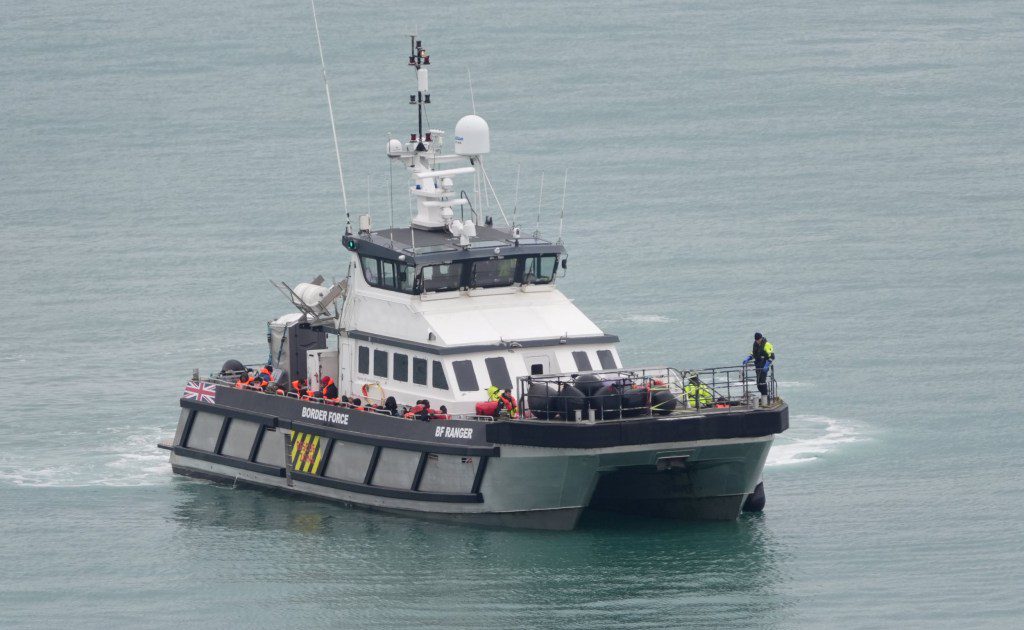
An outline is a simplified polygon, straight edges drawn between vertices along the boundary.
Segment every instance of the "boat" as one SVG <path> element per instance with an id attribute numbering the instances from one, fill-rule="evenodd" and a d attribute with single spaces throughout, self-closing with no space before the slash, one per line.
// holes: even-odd
<path id="1" fill-rule="evenodd" d="M 369 214 L 346 220 L 341 246 L 350 258 L 339 282 L 274 283 L 294 308 L 268 323 L 268 361 L 247 364 L 231 359 L 207 377 L 195 371 L 185 385 L 175 435 L 162 443 L 174 473 L 417 517 L 476 525 L 572 531 L 586 509 L 678 519 L 731 520 L 764 507 L 762 471 L 774 437 L 788 429 L 788 405 L 778 394 L 773 365 L 767 365 L 758 383 L 753 364 L 708 368 L 624 367 L 618 348 L 619 338 L 596 325 L 558 287 L 568 268 L 568 252 L 562 238 L 545 237 L 507 220 L 483 164 L 490 151 L 490 125 L 476 113 L 464 116 L 455 124 L 451 153 L 444 130 L 424 128 L 430 58 L 418 37 L 411 37 L 408 63 L 416 74 L 417 90 L 409 99 L 418 111 L 418 125 L 407 141 L 389 139 L 386 155 L 407 170 L 416 213 L 408 226 L 374 229 Z M 492 197 L 500 216 L 486 214 Z"/>

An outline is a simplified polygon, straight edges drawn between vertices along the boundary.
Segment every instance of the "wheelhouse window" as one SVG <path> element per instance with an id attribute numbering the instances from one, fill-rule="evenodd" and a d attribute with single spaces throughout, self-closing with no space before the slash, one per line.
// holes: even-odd
<path id="1" fill-rule="evenodd" d="M 507 287 L 515 282 L 516 262 L 514 258 L 480 260 L 472 263 L 470 286 L 474 288 Z"/>
<path id="2" fill-rule="evenodd" d="M 380 278 L 380 287 L 387 289 L 394 290 L 397 288 L 396 283 L 396 266 L 394 262 L 385 260 L 379 260 Z"/>
<path id="3" fill-rule="evenodd" d="M 485 358 L 485 363 L 490 381 L 491 385 L 504 389 L 512 389 L 512 380 L 509 373 L 505 359 L 502 357 Z"/>
<path id="4" fill-rule="evenodd" d="M 427 362 L 425 359 L 413 357 L 413 383 L 421 385 L 427 385 Z"/>
<path id="5" fill-rule="evenodd" d="M 578 370 L 583 371 L 592 371 L 592 365 L 586 351 L 573 351 L 572 355 L 576 363 Z"/>
<path id="6" fill-rule="evenodd" d="M 611 350 L 598 350 L 597 353 L 602 369 L 614 369 L 618 367 L 612 354 Z"/>
<path id="7" fill-rule="evenodd" d="M 433 361 L 432 370 L 432 387 L 445 390 L 449 389 L 446 377 L 443 368 L 443 364 L 438 361 Z"/>
<path id="8" fill-rule="evenodd" d="M 400 263 L 396 265 L 396 290 L 406 293 L 415 293 L 415 267 Z"/>
<path id="9" fill-rule="evenodd" d="M 451 264 L 442 264 L 425 266 L 422 271 L 422 287 L 423 291 L 448 291 L 457 290 L 461 287 L 462 263 L 455 263 Z"/>
<path id="10" fill-rule="evenodd" d="M 453 369 L 460 392 L 461 391 L 477 391 L 481 388 L 479 388 L 472 360 L 459 360 L 453 362 Z"/>
<path id="11" fill-rule="evenodd" d="M 358 347 L 358 364 L 357 368 L 359 373 L 364 374 L 369 374 L 369 348 L 362 346 Z"/>
<path id="12" fill-rule="evenodd" d="M 387 378 L 388 373 L 388 354 L 386 351 L 378 350 L 374 350 L 373 372 L 375 376 Z"/>
<path id="13" fill-rule="evenodd" d="M 380 281 L 380 273 L 378 265 L 378 259 L 366 256 L 360 256 L 360 261 L 365 281 L 371 286 L 378 286 Z"/>
<path id="14" fill-rule="evenodd" d="M 408 355 L 397 353 L 393 354 L 393 379 L 397 381 L 406 382 L 408 381 Z"/>
<path id="15" fill-rule="evenodd" d="M 553 254 L 548 255 L 538 255 L 528 256 L 524 258 L 524 263 L 522 281 L 523 284 L 547 284 L 553 282 L 557 268 L 558 256 Z"/>

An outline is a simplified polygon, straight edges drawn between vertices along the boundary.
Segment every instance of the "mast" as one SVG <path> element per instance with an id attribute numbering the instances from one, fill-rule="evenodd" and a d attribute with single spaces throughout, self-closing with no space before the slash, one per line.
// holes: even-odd
<path id="1" fill-rule="evenodd" d="M 424 111 L 425 105 L 431 103 L 428 88 L 428 76 L 427 69 L 423 67 L 430 64 L 429 56 L 422 46 L 422 41 L 417 39 L 417 35 L 410 35 L 410 48 L 409 65 L 416 69 L 417 81 L 417 93 L 410 96 L 410 104 L 417 105 L 418 121 L 418 134 L 413 140 L 417 143 L 416 151 L 425 151 L 423 125 Z"/>

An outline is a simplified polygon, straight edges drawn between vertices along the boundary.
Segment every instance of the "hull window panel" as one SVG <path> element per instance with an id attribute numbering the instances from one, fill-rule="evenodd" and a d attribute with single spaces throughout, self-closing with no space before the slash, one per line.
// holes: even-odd
<path id="1" fill-rule="evenodd" d="M 457 290 L 461 287 L 462 263 L 448 264 L 432 265 L 424 267 L 422 271 L 422 285 L 423 291 L 448 291 Z"/>
<path id="2" fill-rule="evenodd" d="M 618 367 L 610 350 L 598 350 L 597 353 L 600 364 L 602 369 L 615 369 Z"/>
<path id="3" fill-rule="evenodd" d="M 362 346 L 358 347 L 358 362 L 357 369 L 360 374 L 369 374 L 369 348 Z"/>
<path id="4" fill-rule="evenodd" d="M 477 391 L 481 388 L 479 388 L 472 360 L 459 360 L 453 362 L 453 369 L 460 392 L 461 391 Z"/>
<path id="5" fill-rule="evenodd" d="M 506 287 L 511 285 L 515 282 L 516 258 L 507 258 L 475 261 L 472 265 L 471 287 L 476 288 Z"/>
<path id="6" fill-rule="evenodd" d="M 504 357 L 492 357 L 484 359 L 487 368 L 490 384 L 503 389 L 512 389 L 512 380 Z"/>
<path id="7" fill-rule="evenodd" d="M 425 359 L 413 357 L 413 380 L 414 384 L 425 385 L 427 384 L 427 362 Z"/>
<path id="8" fill-rule="evenodd" d="M 592 371 L 592 365 L 586 351 L 573 351 L 572 355 L 576 363 L 577 367 L 580 371 Z"/>
<path id="9" fill-rule="evenodd" d="M 408 381 L 408 368 L 409 366 L 408 355 L 397 353 L 393 354 L 393 379 L 397 381 L 406 382 Z"/>
<path id="10" fill-rule="evenodd" d="M 442 362 L 437 361 L 432 361 L 432 386 L 435 388 L 445 390 L 449 389 L 447 380 L 444 371 Z"/>
<path id="11" fill-rule="evenodd" d="M 388 354 L 386 351 L 378 350 L 374 350 L 373 372 L 375 376 L 387 378 L 388 373 Z"/>

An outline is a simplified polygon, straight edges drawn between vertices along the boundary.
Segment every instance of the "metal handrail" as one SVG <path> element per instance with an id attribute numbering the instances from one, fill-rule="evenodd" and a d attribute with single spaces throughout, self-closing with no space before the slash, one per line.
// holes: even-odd
<path id="1" fill-rule="evenodd" d="M 753 407 L 759 404 L 760 393 L 757 387 L 757 373 L 753 365 L 739 365 L 685 370 L 669 367 L 622 368 L 558 373 L 521 377 L 517 378 L 517 393 L 524 419 L 571 421 L 575 420 L 598 421 L 623 418 L 662 415 L 685 415 L 704 410 L 725 409 L 741 406 Z M 582 408 L 574 410 L 575 417 L 569 417 L 569 403 L 559 410 L 559 393 L 568 386 L 575 386 L 578 378 L 585 375 L 596 377 L 604 386 L 611 385 L 620 392 L 622 407 L 614 407 L 609 417 L 603 417 L 606 407 L 589 398 Z M 546 384 L 551 395 L 539 397 L 546 409 L 531 410 L 529 389 L 537 383 Z M 770 366 L 766 380 L 769 402 L 778 400 L 774 366 Z M 653 402 L 657 391 L 671 393 L 671 398 L 658 403 Z M 695 377 L 697 389 L 691 396 L 686 388 Z M 710 396 L 710 405 L 701 400 Z M 550 408 L 554 399 L 556 409 Z"/>

